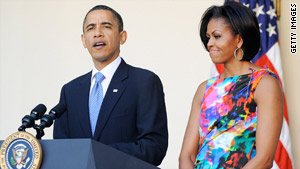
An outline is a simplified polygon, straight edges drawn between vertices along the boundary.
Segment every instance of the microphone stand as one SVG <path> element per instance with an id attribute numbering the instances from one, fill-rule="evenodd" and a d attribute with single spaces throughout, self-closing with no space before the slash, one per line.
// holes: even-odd
<path id="1" fill-rule="evenodd" d="M 44 132 L 44 128 L 49 127 L 53 124 L 54 119 L 56 118 L 55 113 L 54 114 L 51 110 L 50 113 L 48 115 L 44 115 L 41 119 L 41 121 L 40 125 L 34 125 L 34 127 L 33 127 L 36 131 L 37 132 L 36 137 L 37 139 L 41 139 L 45 134 Z"/>
<path id="2" fill-rule="evenodd" d="M 45 134 L 43 128 L 36 124 L 35 124 L 33 128 L 36 130 L 36 138 L 40 140 L 41 140 L 41 139 Z"/>

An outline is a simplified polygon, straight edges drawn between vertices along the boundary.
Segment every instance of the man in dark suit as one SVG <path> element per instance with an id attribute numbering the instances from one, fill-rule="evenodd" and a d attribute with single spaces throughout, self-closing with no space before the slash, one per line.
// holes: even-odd
<path id="1" fill-rule="evenodd" d="M 168 144 L 168 139 L 167 120 L 163 89 L 161 82 L 158 76 L 147 70 L 130 66 L 119 56 L 120 50 L 120 44 L 124 44 L 128 35 L 123 29 L 123 24 L 121 16 L 114 10 L 109 7 L 102 5 L 98 5 L 93 8 L 86 14 L 83 25 L 83 30 L 82 41 L 85 48 L 87 48 L 93 60 L 94 66 L 92 71 L 73 80 L 63 86 L 61 93 L 60 102 L 66 105 L 66 111 L 61 117 L 56 120 L 54 127 L 54 139 L 71 138 L 91 138 L 103 143 L 155 165 L 159 165 L 165 156 Z M 100 81 L 96 78 L 99 71 L 102 76 Z M 94 97 L 99 94 L 99 98 Z"/>

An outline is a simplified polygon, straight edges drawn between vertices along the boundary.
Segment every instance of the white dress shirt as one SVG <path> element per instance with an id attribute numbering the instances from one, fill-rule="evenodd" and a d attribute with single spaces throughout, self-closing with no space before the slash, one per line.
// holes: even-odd
<path id="1" fill-rule="evenodd" d="M 101 82 L 103 90 L 103 98 L 104 98 L 109 85 L 114 74 L 121 62 L 121 58 L 119 55 L 114 61 L 109 64 L 100 71 L 104 76 L 105 77 L 103 81 Z M 93 67 L 91 79 L 90 94 L 95 82 L 95 75 L 98 71 L 99 72 L 95 67 L 94 64 Z"/>

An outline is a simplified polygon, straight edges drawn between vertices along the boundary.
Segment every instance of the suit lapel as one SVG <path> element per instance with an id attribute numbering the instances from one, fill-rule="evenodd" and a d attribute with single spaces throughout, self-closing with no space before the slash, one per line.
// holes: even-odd
<path id="1" fill-rule="evenodd" d="M 123 83 L 123 80 L 127 78 L 128 74 L 128 65 L 124 62 L 123 58 L 118 68 L 114 74 L 110 83 L 103 101 L 98 119 L 95 132 L 94 138 L 98 140 L 106 123 L 110 116 L 116 104 L 126 89 L 126 87 Z"/>
<path id="2" fill-rule="evenodd" d="M 80 127 L 81 126 L 83 133 L 84 131 L 84 136 L 91 138 L 92 137 L 90 124 L 89 115 L 89 105 L 88 107 L 90 89 L 91 81 L 91 72 L 89 72 L 89 73 L 85 75 L 81 81 L 79 83 L 79 88 L 76 92 L 78 93 L 78 102 L 76 102 L 80 105 L 75 105 L 77 108 L 79 123 Z"/>

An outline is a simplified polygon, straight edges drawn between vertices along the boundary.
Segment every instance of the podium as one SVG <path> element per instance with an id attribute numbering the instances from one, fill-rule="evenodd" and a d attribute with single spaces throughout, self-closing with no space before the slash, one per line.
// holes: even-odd
<path id="1" fill-rule="evenodd" d="M 159 168 L 141 160 L 110 147 L 94 140 L 88 139 L 56 139 L 52 140 L 39 140 L 42 148 L 42 160 L 41 169 L 122 169 L 157 169 Z M 0 141 L 0 146 L 2 145 L 3 141 Z"/>

